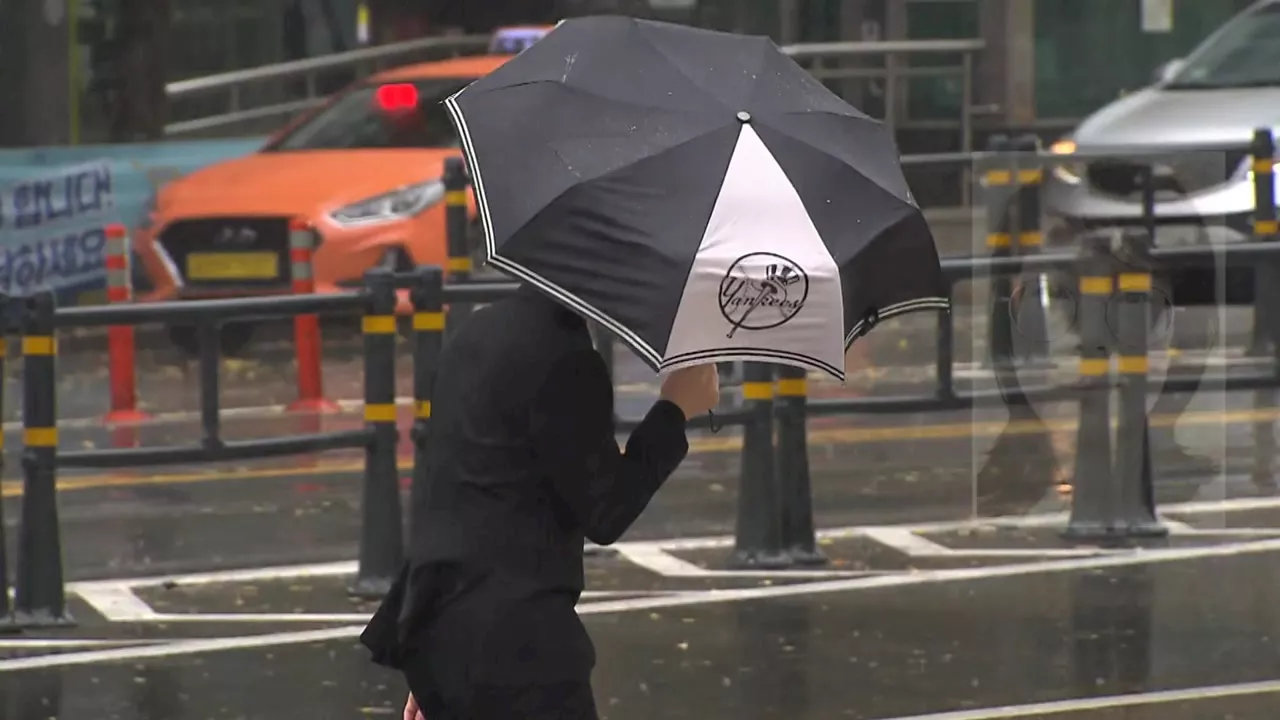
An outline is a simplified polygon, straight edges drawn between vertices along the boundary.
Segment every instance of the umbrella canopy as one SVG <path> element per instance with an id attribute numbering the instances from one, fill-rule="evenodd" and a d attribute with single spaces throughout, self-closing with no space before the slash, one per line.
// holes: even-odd
<path id="1" fill-rule="evenodd" d="M 514 59 L 446 101 L 469 164 L 491 265 L 531 284 L 614 332 L 657 371 L 721 360 L 774 362 L 821 369 L 843 381 L 846 346 L 881 320 L 910 310 L 950 307 L 932 236 L 906 185 L 893 140 L 880 123 L 852 108 L 792 61 L 767 38 L 735 35 L 610 15 L 569 20 Z"/>

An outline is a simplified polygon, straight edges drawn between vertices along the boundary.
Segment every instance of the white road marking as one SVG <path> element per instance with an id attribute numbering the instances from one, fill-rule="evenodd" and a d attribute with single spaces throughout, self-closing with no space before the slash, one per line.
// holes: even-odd
<path id="1" fill-rule="evenodd" d="M 951 555 L 953 551 L 945 546 L 927 539 L 909 529 L 888 527 L 877 527 L 864 529 L 861 534 L 865 538 L 872 540 L 911 557 L 937 557 Z"/>
<path id="2" fill-rule="evenodd" d="M 760 570 L 711 570 L 679 558 L 664 550 L 660 543 L 638 542 L 626 542 L 615 545 L 619 555 L 637 566 L 664 577 L 673 578 L 756 578 L 760 579 L 779 578 L 824 578 L 857 577 L 868 575 L 866 571 L 847 571 L 794 569 Z"/>
<path id="3" fill-rule="evenodd" d="M 167 613 L 157 615 L 145 621 L 159 624 L 178 623 L 210 623 L 214 622 L 227 623 L 233 622 L 250 623 L 311 623 L 320 624 L 360 622 L 367 623 L 371 617 L 371 613 Z"/>
<path id="4" fill-rule="evenodd" d="M 580 614 L 587 615 L 636 611 L 876 589 L 1026 576 L 1280 552 L 1280 538 L 1259 541 L 1192 548 L 1171 548 L 1093 557 L 985 567 L 931 571 L 820 581 L 811 583 L 697 592 L 682 592 L 660 597 L 622 599 L 585 604 L 579 607 Z M 357 637 L 364 628 L 362 624 L 317 630 L 273 633 L 249 636 L 177 641 L 163 645 L 137 648 L 119 648 L 66 653 L 49 656 L 0 660 L 0 672 L 28 669 L 138 660 L 220 651 L 344 640 Z"/>
<path id="5" fill-rule="evenodd" d="M 646 570 L 664 577 L 702 577 L 712 572 L 693 563 L 679 558 L 663 550 L 660 544 L 652 543 L 618 543 L 615 547 L 621 557 Z"/>
<path id="6" fill-rule="evenodd" d="M 236 622 L 249 623 L 309 623 L 322 624 L 335 623 L 368 622 L 372 614 L 368 612 L 330 613 L 207 613 L 193 612 L 191 613 L 154 613 L 146 618 L 130 618 L 129 622 L 149 622 L 158 624 L 179 623 L 206 623 L 211 622 L 232 623 Z M 582 600 L 596 600 L 620 598 L 641 598 L 671 596 L 680 591 L 587 591 L 582 594 Z"/>
<path id="7" fill-rule="evenodd" d="M 112 622 L 137 621 L 147 621 L 155 618 L 157 614 L 147 603 L 137 596 L 132 587 L 123 582 L 95 582 L 73 583 L 67 586 L 67 591 L 77 595 L 107 620 Z"/>
<path id="8" fill-rule="evenodd" d="M 1004 558 L 1078 558 L 1120 554 L 1135 552 L 1134 550 L 1124 549 L 1082 548 L 973 548 L 953 551 L 952 557 L 974 559 L 991 558 L 995 559 Z"/>
<path id="9" fill-rule="evenodd" d="M 1003 516 L 881 526 L 855 526 L 817 530 L 818 539 L 836 540 L 864 536 L 869 529 L 886 528 L 922 533 L 940 533 L 987 528 L 1010 529 L 1044 528 L 1065 525 L 1069 518 L 1069 512 L 1058 512 L 1019 516 Z M 1255 510 L 1280 509 L 1280 497 L 1251 497 L 1221 500 L 1172 503 L 1160 506 L 1161 516 L 1240 512 Z M 665 551 L 700 550 L 730 547 L 734 544 L 733 536 L 724 535 L 696 538 L 679 538 L 668 540 L 645 541 L 660 545 Z"/>
<path id="10" fill-rule="evenodd" d="M 87 589 L 94 599 L 86 598 L 100 612 L 109 605 L 106 601 L 109 594 L 118 608 L 112 612 L 121 618 L 142 616 L 144 604 L 135 595 L 131 601 L 123 590 L 167 585 L 182 586 L 287 580 L 298 578 L 353 575 L 357 569 L 356 561 L 335 562 L 143 577 L 70 583 L 67 590 L 84 597 L 80 590 Z M 936 533 L 987 528 L 1004 529 L 1051 527 L 1065 523 L 1069 517 L 1064 511 L 1037 515 L 979 518 L 888 526 L 855 526 L 818 530 L 817 537 L 826 541 L 860 537 L 883 536 L 882 530 L 916 533 Z M 712 536 L 697 538 L 679 538 L 651 541 L 623 541 L 611 547 L 637 563 L 660 574 L 697 571 L 702 576 L 716 571 L 709 571 L 670 555 L 673 551 L 727 548 L 734 545 L 733 536 Z M 1161 508 L 1163 515 L 1194 515 L 1280 508 L 1280 496 L 1169 504 Z M 1177 520 L 1166 520 L 1174 533 L 1252 537 L 1280 536 L 1280 528 L 1236 528 L 1198 531 Z M 1007 551 L 1010 557 L 1041 555 L 1047 557 L 1099 554 L 1099 549 L 1084 548 L 1028 553 L 1018 550 Z M 992 551 L 957 551 L 945 548 L 949 553 L 974 552 L 981 556 Z M 791 571 L 780 571 L 775 575 L 802 577 Z M 636 552 L 647 559 L 648 565 L 635 561 Z M 829 577 L 832 571 L 813 571 Z M 750 574 L 742 577 L 759 577 L 754 570 Z M 920 538 L 936 548 L 942 546 Z M 652 548 L 660 550 L 665 558 L 654 552 Z"/>
<path id="11" fill-rule="evenodd" d="M 159 640 L 129 640 L 61 638 L 5 638 L 0 640 L 0 648 L 7 649 L 52 649 L 86 647 L 111 647 L 149 645 L 164 642 Z"/>
<path id="12" fill-rule="evenodd" d="M 184 587 L 213 584 L 261 582 L 275 580 L 329 577 L 354 575 L 359 567 L 356 561 L 339 561 L 334 562 L 288 566 L 277 568 L 257 568 L 136 578 L 116 581 L 115 582 L 132 588 L 165 586 Z"/>
<path id="13" fill-rule="evenodd" d="M 1010 720 L 1033 717 L 1053 716 L 1123 708 L 1201 701 L 1256 695 L 1280 693 L 1280 680 L 1214 686 L 1121 695 L 1074 699 L 1031 704 L 897 717 L 886 720 Z"/>

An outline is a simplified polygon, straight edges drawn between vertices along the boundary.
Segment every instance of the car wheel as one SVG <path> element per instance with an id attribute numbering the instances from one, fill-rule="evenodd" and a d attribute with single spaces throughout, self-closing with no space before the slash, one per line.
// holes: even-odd
<path id="1" fill-rule="evenodd" d="M 219 329 L 219 352 L 222 357 L 234 357 L 242 355 L 252 340 L 256 327 L 250 323 L 240 322 L 224 323 Z M 190 358 L 198 358 L 200 353 L 199 333 L 196 326 L 187 325 L 169 326 L 168 332 L 171 343 Z"/>

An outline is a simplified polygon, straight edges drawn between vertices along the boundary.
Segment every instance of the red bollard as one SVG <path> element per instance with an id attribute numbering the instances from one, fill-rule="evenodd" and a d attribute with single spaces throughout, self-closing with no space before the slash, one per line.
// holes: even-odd
<path id="1" fill-rule="evenodd" d="M 321 333 L 317 314 L 295 315 L 294 326 L 298 390 L 298 399 L 288 406 L 288 411 L 320 413 L 339 412 L 339 405 L 323 397 Z M 313 255 L 319 234 L 305 219 L 296 218 L 290 221 L 289 231 L 292 289 L 294 294 L 312 294 L 315 290 L 313 271 Z"/>
<path id="2" fill-rule="evenodd" d="M 136 405 L 135 333 L 133 326 L 110 326 L 108 330 L 109 368 L 111 408 L 103 420 L 108 424 L 131 424 L 149 419 L 149 414 L 139 410 Z M 107 280 L 107 298 L 109 303 L 128 303 L 133 299 L 130 263 L 131 244 L 128 229 L 122 224 L 110 224 L 105 229 L 106 240 L 105 261 Z M 117 444 L 131 445 L 136 443 L 124 438 L 117 438 Z"/>

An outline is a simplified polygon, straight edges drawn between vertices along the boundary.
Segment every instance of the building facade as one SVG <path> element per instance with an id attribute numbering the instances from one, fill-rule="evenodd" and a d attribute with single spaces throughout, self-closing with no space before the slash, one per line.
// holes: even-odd
<path id="1" fill-rule="evenodd" d="M 1251 0 L 467 0 L 172 0 L 0 0 L 0 98 L 12 112 L 0 113 L 0 146 L 80 143 L 122 139 L 119 123 L 121 87 L 130 79 L 130 63 L 162 67 L 163 80 L 171 81 L 351 49 L 365 41 L 377 42 L 454 29 L 477 31 L 506 22 L 548 21 L 557 17 L 592 12 L 634 13 L 725 30 L 771 35 L 781 43 L 887 39 L 982 38 L 986 44 L 974 70 L 974 100 L 981 111 L 976 124 L 990 128 L 1051 129 L 1066 126 L 1122 93 L 1146 85 L 1158 64 L 1184 53 Z M 957 117 L 962 87 L 954 78 L 911 78 L 897 94 L 897 116 L 920 119 Z M 152 51 L 164 57 L 162 64 L 138 59 L 137 23 L 126 18 L 168 17 L 168 31 Z M 842 82 L 839 89 L 872 114 L 884 114 L 884 91 L 872 81 Z M 956 58 L 904 57 L 892 61 L 906 65 L 957 62 Z M 372 14 L 372 32 L 363 35 L 359 25 Z M 862 58 L 860 63 L 882 66 L 886 58 Z"/>

